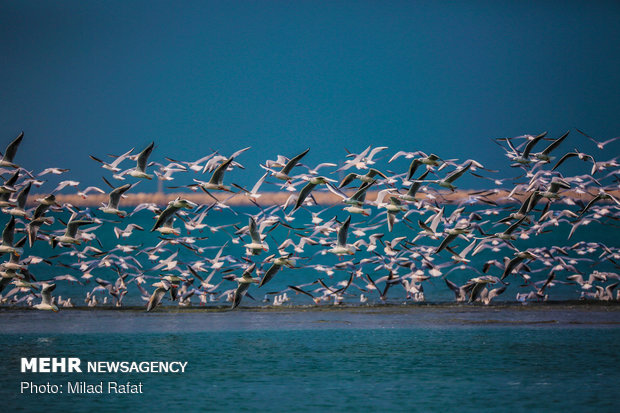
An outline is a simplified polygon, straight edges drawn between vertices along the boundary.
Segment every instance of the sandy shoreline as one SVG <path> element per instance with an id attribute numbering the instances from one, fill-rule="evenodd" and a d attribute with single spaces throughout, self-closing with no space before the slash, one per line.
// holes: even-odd
<path id="1" fill-rule="evenodd" d="M 510 191 L 501 189 L 495 190 L 458 190 L 454 192 L 446 191 L 439 191 L 431 193 L 441 203 L 456 204 L 471 197 L 484 195 L 485 200 L 500 204 L 521 202 L 528 194 L 514 195 L 515 201 L 508 198 Z M 153 203 L 159 205 L 165 205 L 179 196 L 199 204 L 210 204 L 214 202 L 213 198 L 202 192 L 176 192 L 174 193 L 130 193 L 122 200 L 121 205 L 134 206 L 143 203 Z M 85 199 L 76 194 L 59 194 L 55 197 L 60 204 L 68 203 L 80 207 L 97 206 L 108 202 L 108 194 L 94 194 Z M 293 193 L 289 192 L 265 192 L 255 201 L 260 205 L 283 205 Z M 249 206 L 253 204 L 249 197 L 242 193 L 228 199 L 229 193 L 213 192 L 214 196 L 221 201 L 226 200 L 226 205 L 235 206 Z M 319 205 L 336 205 L 342 203 L 342 199 L 330 192 L 317 191 L 312 194 Z M 579 200 L 586 203 L 594 197 L 590 194 L 573 191 L 567 191 L 562 195 L 575 201 Z M 48 194 L 32 194 L 27 201 L 30 206 L 37 204 L 36 199 Z M 367 202 L 376 201 L 378 191 L 372 191 L 367 193 Z M 429 199 L 428 193 L 421 192 L 417 194 L 420 199 Z M 620 197 L 620 191 L 612 191 L 611 194 L 616 197 Z M 595 187 L 588 191 L 593 194 L 599 193 Z M 348 195 L 352 195 L 354 191 L 345 191 Z"/>

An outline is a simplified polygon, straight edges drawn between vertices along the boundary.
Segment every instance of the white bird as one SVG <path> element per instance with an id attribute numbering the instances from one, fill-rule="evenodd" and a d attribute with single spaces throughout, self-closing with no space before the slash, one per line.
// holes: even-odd
<path id="1" fill-rule="evenodd" d="M 148 159 L 152 152 L 154 147 L 154 142 L 150 142 L 152 143 L 146 147 L 137 157 L 137 164 L 136 168 L 129 171 L 129 175 L 133 177 L 146 179 L 151 180 L 153 175 L 148 174 L 146 171 Z"/>
<path id="2" fill-rule="evenodd" d="M 113 172 L 118 172 L 121 170 L 118 166 L 122 161 L 128 158 L 133 150 L 133 147 L 132 149 L 122 155 L 116 157 L 116 158 L 113 162 L 109 163 L 107 163 L 91 155 L 90 154 L 90 158 L 102 164 L 102 167 Z"/>
<path id="3" fill-rule="evenodd" d="M 51 284 L 43 283 L 41 293 L 41 299 L 42 299 L 41 303 L 34 305 L 33 307 L 40 310 L 46 310 L 55 312 L 59 311 L 58 307 L 52 302 L 52 298 L 51 293 L 56 288 L 56 284 Z"/>

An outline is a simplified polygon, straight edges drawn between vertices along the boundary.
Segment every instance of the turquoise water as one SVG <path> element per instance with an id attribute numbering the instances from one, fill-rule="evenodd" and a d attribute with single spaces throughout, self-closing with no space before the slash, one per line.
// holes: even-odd
<path id="1" fill-rule="evenodd" d="M 8 311 L 0 313 L 0 342 L 4 357 L 0 374 L 0 396 L 9 411 L 59 411 L 108 411 L 204 411 L 618 411 L 614 387 L 620 378 L 620 348 L 620 312 L 616 306 L 548 306 L 508 307 L 500 309 L 458 306 L 321 311 L 247 311 L 214 313 L 198 312 L 163 312 L 152 314 L 128 311 L 67 311 L 57 314 L 28 311 Z M 85 361 L 188 361 L 186 374 L 19 374 L 19 357 L 79 357 Z M 82 380 L 94 383 L 110 381 L 143 383 L 144 395 L 20 395 L 19 382 L 24 381 L 60 383 Z"/>

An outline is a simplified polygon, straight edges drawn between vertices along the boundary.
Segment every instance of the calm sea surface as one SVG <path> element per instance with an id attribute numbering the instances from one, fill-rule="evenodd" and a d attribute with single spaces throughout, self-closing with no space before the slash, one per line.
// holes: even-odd
<path id="1" fill-rule="evenodd" d="M 619 306 L 568 305 L 490 307 L 455 306 L 386 307 L 362 309 L 211 312 L 162 312 L 151 314 L 135 311 L 75 310 L 52 313 L 20 310 L 0 312 L 0 342 L 4 357 L 0 371 L 0 396 L 9 411 L 281 411 L 617 411 L 616 385 L 620 379 L 620 310 Z M 52 357 L 79 357 L 84 364 L 88 361 L 187 361 L 185 374 L 60 374 L 20 374 L 20 357 Z M 143 395 L 20 394 L 21 381 L 57 384 L 79 381 L 95 384 L 109 381 L 143 383 Z"/>

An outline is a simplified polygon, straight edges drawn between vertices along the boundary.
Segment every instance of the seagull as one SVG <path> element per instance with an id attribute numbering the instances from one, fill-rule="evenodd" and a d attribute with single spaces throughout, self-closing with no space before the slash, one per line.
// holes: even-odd
<path id="1" fill-rule="evenodd" d="M 438 166 L 442 160 L 436 155 L 431 153 L 431 154 L 427 156 L 422 153 L 424 156 L 420 158 L 414 158 L 411 163 L 408 171 L 406 180 L 409 181 L 412 177 L 416 171 L 419 166 L 423 164 L 429 167 L 434 166 Z"/>
<path id="2" fill-rule="evenodd" d="M 337 236 L 337 242 L 335 246 L 328 250 L 328 252 L 341 256 L 342 255 L 353 255 L 356 250 L 353 244 L 347 244 L 348 229 L 351 221 L 351 216 L 349 215 L 342 225 L 338 231 Z"/>
<path id="3" fill-rule="evenodd" d="M 61 236 L 56 237 L 52 236 L 50 240 L 54 248 L 58 243 L 67 244 L 73 244 L 77 245 L 82 244 L 80 240 L 76 238 L 79 227 L 82 226 L 92 224 L 95 222 L 91 220 L 80 220 L 76 219 L 78 214 L 73 213 L 68 223 L 67 222 L 65 233 Z"/>
<path id="4" fill-rule="evenodd" d="M 272 260 L 272 264 L 269 268 L 265 273 L 258 286 L 259 288 L 271 280 L 282 267 L 285 266 L 292 268 L 294 267 L 294 260 L 291 258 L 292 254 L 285 254 L 287 255 L 282 255 L 276 258 L 267 258 Z"/>
<path id="5" fill-rule="evenodd" d="M 529 165 L 532 161 L 529 156 L 531 151 L 538 141 L 544 138 L 547 134 L 547 132 L 543 132 L 543 133 L 534 137 L 529 135 L 526 135 L 529 140 L 525 147 L 523 153 L 519 154 L 518 150 L 513 146 L 509 138 L 504 139 L 513 152 L 510 156 L 512 161 L 516 162 L 522 165 Z"/>
<path id="6" fill-rule="evenodd" d="M 125 211 L 119 210 L 119 205 L 121 197 L 124 193 L 132 187 L 132 184 L 126 184 L 113 189 L 109 194 L 109 200 L 108 204 L 103 206 L 99 208 L 102 212 L 110 214 L 115 214 L 121 218 L 124 218 L 127 214 Z"/>
<path id="7" fill-rule="evenodd" d="M 280 171 L 273 173 L 273 176 L 280 180 L 289 181 L 292 179 L 289 175 L 291 171 L 305 155 L 309 152 L 310 148 L 305 150 L 305 151 L 290 159 Z"/>
<path id="8" fill-rule="evenodd" d="M 395 219 L 396 214 L 402 211 L 407 211 L 407 206 L 403 205 L 399 199 L 393 196 L 392 196 L 389 203 L 387 203 L 385 207 L 387 211 L 387 215 L 388 231 L 391 232 L 396 218 Z"/>
<path id="9" fill-rule="evenodd" d="M 97 192 L 103 194 L 107 193 L 105 191 L 97 187 L 93 186 L 89 186 L 83 190 L 77 192 L 77 195 L 83 198 L 83 199 L 87 199 L 90 192 Z"/>
<path id="10" fill-rule="evenodd" d="M 179 210 L 183 208 L 188 209 L 193 209 L 198 205 L 188 200 L 177 197 L 176 199 L 170 202 L 165 210 L 161 213 L 159 215 L 156 222 L 150 231 L 155 231 L 160 227 L 167 221 Z"/>
<path id="11" fill-rule="evenodd" d="M 116 158 L 113 162 L 109 163 L 107 163 L 91 155 L 89 157 L 94 160 L 102 164 L 102 167 L 113 172 L 118 172 L 121 170 L 118 166 L 123 160 L 127 159 L 133 150 L 133 147 L 132 149 L 122 155 L 116 157 Z"/>
<path id="12" fill-rule="evenodd" d="M 567 131 L 566 133 L 559 138 L 555 140 L 549 145 L 541 152 L 533 155 L 535 158 L 545 163 L 549 163 L 552 159 L 553 158 L 549 156 L 550 152 L 557 148 L 568 135 L 570 131 Z"/>
<path id="13" fill-rule="evenodd" d="M 583 216 L 595 203 L 601 200 L 612 200 L 615 204 L 620 206 L 620 200 L 619 200 L 610 194 L 602 190 L 600 190 L 599 194 L 591 200 L 590 201 L 579 214 L 579 217 Z"/>
<path id="14" fill-rule="evenodd" d="M 514 240 L 518 237 L 512 233 L 523 223 L 523 221 L 528 217 L 524 216 L 511 225 L 504 231 L 500 233 L 495 233 L 495 234 L 491 236 L 491 238 L 493 237 L 501 239 L 507 241 Z"/>
<path id="15" fill-rule="evenodd" d="M 370 146 L 359 154 L 348 153 L 347 158 L 354 158 L 345 161 L 345 163 L 338 171 L 346 170 L 354 166 L 359 170 L 368 168 L 368 165 L 372 165 L 376 163 L 371 159 L 379 152 L 389 148 L 387 147 L 377 147 L 371 150 L 372 146 Z"/>
<path id="16" fill-rule="evenodd" d="M 153 285 L 157 287 L 153 293 L 150 297 L 146 307 L 146 311 L 148 312 L 152 311 L 155 307 L 159 305 L 167 292 L 172 288 L 176 288 L 177 286 L 170 283 L 165 280 L 161 280 Z"/>
<path id="17" fill-rule="evenodd" d="M 268 245 L 265 243 L 263 243 L 261 235 L 257 227 L 256 222 L 254 218 L 250 216 L 249 219 L 249 231 L 251 238 L 251 243 L 243 245 L 252 255 L 256 255 L 260 254 L 263 250 L 266 251 L 268 250 Z"/>
<path id="18" fill-rule="evenodd" d="M 371 168 L 367 174 L 363 175 L 353 173 L 349 173 L 341 182 L 338 186 L 339 189 L 347 185 L 356 179 L 360 179 L 364 183 L 368 183 L 370 184 L 375 182 L 374 177 L 378 175 L 385 179 L 388 179 L 386 175 L 378 170 L 373 168 Z"/>
<path id="19" fill-rule="evenodd" d="M 349 197 L 344 193 L 339 190 L 329 183 L 326 184 L 329 190 L 333 193 L 337 195 L 342 198 L 344 203 L 350 205 L 343 209 L 351 213 L 358 213 L 366 216 L 370 216 L 370 209 L 364 209 L 363 205 L 365 201 L 366 193 L 367 191 L 374 182 L 374 181 L 370 183 L 363 183 L 360 187 L 353 195 Z"/>
<path id="20" fill-rule="evenodd" d="M 14 254 L 19 257 L 23 253 L 23 249 L 14 246 L 13 241 L 14 243 L 15 221 L 15 217 L 13 216 L 6 225 L 3 231 L 2 236 L 2 242 L 0 245 L 0 255 L 7 253 Z"/>
<path id="21" fill-rule="evenodd" d="M 0 167 L 20 168 L 20 167 L 12 162 L 16 154 L 18 148 L 24 136 L 23 130 L 7 147 L 4 154 L 0 160 Z"/>
<path id="22" fill-rule="evenodd" d="M 437 254 L 445 248 L 460 235 L 470 233 L 471 231 L 469 224 L 467 227 L 461 227 L 463 228 L 457 227 L 453 228 L 446 231 L 447 235 L 441 243 L 433 253 L 433 254 Z"/>
<path id="23" fill-rule="evenodd" d="M 317 185 L 322 184 L 327 184 L 329 181 L 329 179 L 322 176 L 314 177 L 314 176 L 309 179 L 307 184 L 301 190 L 297 199 L 295 206 L 291 212 L 291 214 L 297 210 L 303 204 L 305 200 L 311 193 Z"/>
<path id="24" fill-rule="evenodd" d="M 59 175 L 61 174 L 69 171 L 69 169 L 56 168 L 52 167 L 53 168 L 47 168 L 45 169 L 36 176 L 42 176 L 50 173 L 52 174 Z"/>
<path id="25" fill-rule="evenodd" d="M 14 206 L 14 203 L 9 202 L 10 195 L 17 191 L 15 185 L 19 177 L 20 171 L 19 169 L 16 169 L 12 176 L 5 181 L 3 185 L 0 186 L 0 207 Z"/>
<path id="26" fill-rule="evenodd" d="M 18 277 L 17 272 L 26 269 L 28 265 L 26 262 L 20 262 L 20 256 L 15 254 L 11 252 L 9 260 L 10 261 L 0 264 L 0 266 L 4 271 L 0 271 L 0 276 L 3 278 L 11 278 Z M 14 248 L 17 250 L 21 249 L 24 245 L 27 237 L 24 237 L 14 244 Z"/>
<path id="27" fill-rule="evenodd" d="M 412 182 L 406 194 L 402 195 L 399 195 L 399 198 L 405 201 L 412 202 L 417 202 L 416 194 L 422 185 L 424 180 L 430 171 L 427 170 L 416 180 Z"/>
<path id="28" fill-rule="evenodd" d="M 59 311 L 58 307 L 52 303 L 52 299 L 51 292 L 56 288 L 56 284 L 42 283 L 41 298 L 42 299 L 41 303 L 34 305 L 33 307 L 40 310 L 46 310 L 55 312 Z"/>
<path id="29" fill-rule="evenodd" d="M 609 139 L 610 140 L 600 142 L 596 140 L 587 134 L 582 131 L 578 129 L 576 129 L 579 133 L 585 136 L 589 139 L 601 150 L 603 150 L 605 146 L 619 139 L 620 139 L 620 137 L 617 137 Z"/>
<path id="30" fill-rule="evenodd" d="M 259 179 L 255 184 L 250 191 L 244 188 L 233 183 L 232 185 L 244 192 L 246 196 L 247 196 L 253 200 L 257 199 L 262 195 L 258 192 L 267 177 L 270 173 L 269 171 L 264 174 Z"/>
<path id="31" fill-rule="evenodd" d="M 31 183 L 28 183 L 25 187 L 21 189 L 16 198 L 16 206 L 13 208 L 2 209 L 2 211 L 11 215 L 21 217 L 28 219 L 28 215 L 25 209 L 28 195 L 30 191 L 31 187 Z"/>
<path id="32" fill-rule="evenodd" d="M 235 157 L 230 157 L 216 168 L 208 182 L 203 182 L 198 185 L 202 190 L 206 192 L 209 190 L 218 190 L 231 192 L 231 188 L 223 184 L 224 174 L 233 161 Z"/>
<path id="33" fill-rule="evenodd" d="M 136 224 L 132 223 L 131 223 L 124 229 L 122 229 L 118 227 L 114 227 L 114 232 L 117 238 L 121 237 L 126 238 L 132 235 L 134 229 L 135 230 L 144 231 L 144 229 L 140 226 Z"/>
<path id="34" fill-rule="evenodd" d="M 503 281 L 507 276 L 511 274 L 514 269 L 522 262 L 526 260 L 538 258 L 535 255 L 528 251 L 523 251 L 515 253 L 515 258 L 511 259 L 508 263 L 500 279 Z"/>
<path id="35" fill-rule="evenodd" d="M 258 282 L 258 280 L 254 279 L 251 275 L 255 268 L 256 268 L 256 264 L 253 263 L 243 272 L 242 277 L 234 279 L 238 282 L 238 287 L 234 292 L 233 299 L 233 303 L 231 309 L 238 307 L 242 299 L 246 294 L 249 287 L 252 283 Z"/>
<path id="36" fill-rule="evenodd" d="M 579 152 L 576 148 L 574 152 L 570 152 L 565 154 L 555 165 L 551 170 L 553 171 L 554 170 L 560 166 L 563 162 L 570 158 L 574 157 L 578 157 L 580 160 L 585 161 L 591 161 L 593 164 L 593 166 L 591 174 L 594 174 L 596 171 L 596 162 L 594 158 L 590 155 L 583 153 Z"/>
<path id="37" fill-rule="evenodd" d="M 130 171 L 129 175 L 133 177 L 146 179 L 151 180 L 153 176 L 147 173 L 146 172 L 148 158 L 151 154 L 153 150 L 154 146 L 154 142 L 150 142 L 152 143 L 144 149 L 137 157 L 137 164 L 136 168 Z"/>
<path id="38" fill-rule="evenodd" d="M 472 162 L 468 162 L 466 166 L 461 168 L 454 171 L 448 175 L 444 179 L 436 180 L 431 180 L 424 182 L 435 183 L 442 187 L 447 188 L 454 192 L 456 188 L 453 184 L 454 181 L 463 175 L 466 171 L 470 169 L 472 165 Z"/>
<path id="39" fill-rule="evenodd" d="M 558 192 L 561 188 L 566 189 L 570 189 L 570 184 L 564 180 L 555 176 L 551 181 L 547 190 L 543 191 L 534 191 L 529 203 L 527 210 L 530 211 L 535 208 L 540 199 L 544 197 L 550 200 L 555 199 L 560 199 L 560 195 Z"/>
<path id="40" fill-rule="evenodd" d="M 43 224 L 50 225 L 54 223 L 54 217 L 45 217 L 46 211 L 52 206 L 60 206 L 55 200 L 55 195 L 52 194 L 42 198 L 36 200 L 41 203 L 36 207 L 31 220 L 30 221 L 27 226 L 27 229 L 29 244 L 31 248 L 37 238 L 37 234 L 39 229 Z"/>

